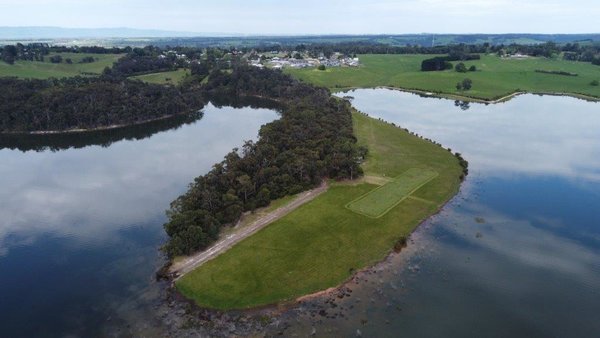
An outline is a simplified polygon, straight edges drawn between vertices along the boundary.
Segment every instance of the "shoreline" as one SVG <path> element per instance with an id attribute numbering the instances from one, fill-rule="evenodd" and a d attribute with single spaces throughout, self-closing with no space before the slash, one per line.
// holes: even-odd
<path id="1" fill-rule="evenodd" d="M 359 276 L 369 273 L 373 270 L 389 261 L 392 256 L 400 254 L 405 245 L 399 250 L 392 246 L 384 256 L 352 272 L 350 276 L 339 284 L 325 289 L 305 294 L 273 303 L 244 308 L 222 310 L 208 307 L 202 307 L 192 300 L 187 298 L 179 292 L 174 282 L 179 278 L 171 274 L 168 279 L 170 283 L 170 290 L 174 293 L 188 304 L 192 304 L 193 308 L 199 311 L 212 311 L 216 313 L 242 313 L 248 315 L 263 314 L 267 313 L 272 316 L 276 316 L 296 308 L 304 302 L 320 298 L 326 298 L 332 295 L 340 296 L 346 294 L 351 283 L 355 282 Z M 436 215 L 442 212 L 445 206 L 455 199 L 459 194 L 465 180 L 462 180 L 458 185 L 450 197 L 436 208 L 435 211 L 419 220 L 417 224 L 408 235 L 406 238 L 407 242 L 415 232 L 426 222 Z M 446 149 L 442 145 L 424 137 L 413 135 L 420 139 Z M 376 119 L 365 113 L 359 111 L 352 107 L 355 112 L 369 116 L 369 118 Z M 380 120 L 387 124 L 394 125 L 388 121 Z M 353 181 L 364 179 L 363 176 Z M 396 127 L 400 128 L 402 127 L 393 125 Z"/>
<path id="2" fill-rule="evenodd" d="M 334 93 L 345 93 L 353 90 L 362 89 L 386 89 L 393 90 L 420 95 L 428 97 L 463 101 L 472 103 L 495 104 L 506 102 L 518 96 L 529 94 L 536 95 L 561 96 L 570 97 L 592 102 L 600 102 L 600 97 L 597 97 L 584 94 L 576 93 L 552 92 L 540 92 L 518 91 L 502 96 L 496 99 L 487 99 L 441 92 L 433 92 L 424 90 L 399 87 L 385 86 L 378 86 L 370 87 L 356 87 L 334 88 L 329 89 Z"/>
<path id="3" fill-rule="evenodd" d="M 81 128 L 61 130 L 36 131 L 32 131 L 14 132 L 16 131 L 8 132 L 4 131 L 0 133 L 0 135 L 17 135 L 15 136 L 24 135 L 53 135 L 70 134 L 85 133 L 99 131 L 105 131 L 129 127 L 142 125 L 148 123 L 164 120 L 171 118 L 188 114 L 192 114 L 194 112 L 183 112 L 170 115 L 166 115 L 159 117 L 151 119 L 140 121 L 132 123 L 122 124 L 115 124 L 107 126 L 98 127 L 92 128 Z"/>
<path id="4" fill-rule="evenodd" d="M 319 298 L 324 299 L 333 296 L 343 296 L 348 294 L 348 289 L 352 293 L 350 286 L 358 281 L 364 274 L 370 274 L 374 271 L 387 264 L 396 255 L 402 254 L 407 244 L 399 250 L 393 247 L 387 252 L 383 258 L 361 268 L 355 271 L 346 279 L 338 285 L 321 290 L 295 297 L 293 299 L 283 300 L 275 303 L 267 304 L 246 308 L 232 309 L 224 310 L 200 306 L 193 300 L 188 298 L 178 291 L 175 285 L 175 278 L 169 278 L 169 291 L 177 302 L 190 306 L 195 310 L 201 312 L 206 312 L 220 315 L 227 314 L 242 314 L 250 317 L 255 316 L 265 316 L 276 317 L 299 306 L 305 302 L 311 301 Z M 446 205 L 452 202 L 459 195 L 463 181 L 451 197 L 436 209 L 436 211 L 420 220 L 418 224 L 410 233 L 406 238 L 408 244 L 412 237 L 411 236 L 425 223 L 435 216 L 441 213 Z"/>

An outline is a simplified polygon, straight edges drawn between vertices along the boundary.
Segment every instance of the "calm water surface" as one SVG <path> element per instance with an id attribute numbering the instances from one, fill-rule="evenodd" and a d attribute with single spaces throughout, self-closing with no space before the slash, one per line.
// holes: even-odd
<path id="1" fill-rule="evenodd" d="M 165 262 L 157 250 L 166 239 L 162 227 L 165 220 L 164 211 L 172 200 L 184 191 L 193 178 L 206 172 L 234 147 L 242 145 L 244 140 L 255 139 L 261 125 L 278 118 L 274 110 L 219 108 L 209 105 L 204 110 L 204 117 L 194 123 L 158 133 L 141 140 L 117 141 L 108 147 L 94 146 L 57 151 L 27 152 L 6 149 L 0 150 L 0 311 L 0 337 L 43 336 L 97 336 L 109 334 L 107 328 L 127 329 L 135 326 L 132 332 L 157 334 L 152 314 L 153 305 L 161 300 L 160 286 L 153 280 L 155 270 Z"/>
<path id="2" fill-rule="evenodd" d="M 386 89 L 352 91 L 354 107 L 373 116 L 393 122 L 459 151 L 470 161 L 470 175 L 456 198 L 414 233 L 407 248 L 351 283 L 352 295 L 326 304 L 319 298 L 283 315 L 280 326 L 273 332 L 291 336 L 353 336 L 378 337 L 551 336 L 592 337 L 600 331 L 600 105 L 565 97 L 525 95 L 499 105 L 456 105 L 453 101 L 427 98 Z M 94 146 L 51 152 L 0 150 L 0 336 L 86 336 L 116 334 L 159 335 L 161 322 L 154 317 L 156 305 L 161 302 L 161 287 L 153 281 L 153 272 L 164 262 L 156 249 L 165 241 L 162 225 L 167 204 L 182 192 L 193 177 L 205 172 L 242 140 L 255 138 L 260 125 L 276 118 L 276 112 L 262 109 L 240 109 L 207 107 L 203 120 L 139 140 L 113 142 L 109 147 Z"/>
<path id="3" fill-rule="evenodd" d="M 335 306 L 317 300 L 290 314 L 288 334 L 327 336 L 486 337 L 600 337 L 600 104 L 564 97 L 524 95 L 502 104 L 493 105 L 473 104 L 461 107 L 452 101 L 430 98 L 384 89 L 350 91 L 354 107 L 372 116 L 389 121 L 439 142 L 463 154 L 470 163 L 470 174 L 459 195 L 438 214 L 421 226 L 412 237 L 409 247 L 351 283 L 352 295 L 342 300 L 335 298 Z M 310 310 L 315 306 L 328 308 L 324 317 Z"/>

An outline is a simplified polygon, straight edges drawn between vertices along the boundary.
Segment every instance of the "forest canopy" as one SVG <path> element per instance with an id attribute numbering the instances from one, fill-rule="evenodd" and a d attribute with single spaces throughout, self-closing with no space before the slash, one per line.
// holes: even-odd
<path id="1" fill-rule="evenodd" d="M 190 93 L 186 94 L 174 87 L 149 84 L 117 77 L 102 76 L 97 78 L 78 77 L 46 80 L 7 78 L 0 78 L 0 103 L 0 132 L 65 131 L 73 129 L 92 129 L 118 125 L 128 125 L 184 113 L 189 113 L 202 109 L 202 96 Z"/>
<path id="2" fill-rule="evenodd" d="M 218 71 L 212 73 L 205 89 L 212 96 L 255 96 L 276 100 L 282 104 L 281 118 L 261 127 L 258 142 L 247 142 L 239 149 L 235 149 L 224 157 L 223 161 L 214 165 L 212 170 L 205 175 L 197 177 L 186 192 L 174 201 L 167 213 L 169 221 L 163 226 L 170 238 L 163 250 L 170 257 L 190 253 L 205 248 L 217 239 L 220 230 L 225 224 L 236 224 L 243 212 L 268 205 L 271 200 L 306 190 L 316 186 L 325 178 L 341 179 L 358 177 L 363 174 L 359 165 L 367 150 L 357 146 L 356 139 L 353 135 L 350 105 L 345 101 L 332 98 L 328 90 L 299 82 L 278 71 L 246 67 L 238 67 L 230 74 Z"/>

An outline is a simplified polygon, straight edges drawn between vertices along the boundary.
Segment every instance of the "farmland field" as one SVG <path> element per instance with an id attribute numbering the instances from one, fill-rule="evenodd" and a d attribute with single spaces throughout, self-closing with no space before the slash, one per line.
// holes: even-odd
<path id="1" fill-rule="evenodd" d="M 52 53 L 49 55 L 45 56 L 45 61 L 16 61 L 13 66 L 4 62 L 0 62 L 0 77 L 12 76 L 23 78 L 29 78 L 44 79 L 52 77 L 61 78 L 82 75 L 101 74 L 105 67 L 111 67 L 113 63 L 117 61 L 122 55 L 118 54 L 100 54 L 78 53 Z M 63 63 L 50 63 L 50 57 L 54 55 L 61 55 L 63 59 Z M 79 63 L 80 60 L 89 56 L 94 57 L 96 60 L 90 63 Z M 73 63 L 67 64 L 64 59 L 71 58 Z"/>
<path id="2" fill-rule="evenodd" d="M 474 72 L 462 73 L 451 70 L 435 72 L 420 72 L 421 61 L 434 55 L 359 55 L 362 66 L 355 68 L 329 68 L 324 71 L 313 69 L 285 69 L 286 72 L 302 80 L 337 91 L 354 88 L 385 86 L 439 93 L 452 97 L 468 97 L 486 100 L 494 100 L 518 91 L 537 93 L 569 93 L 600 97 L 600 87 L 589 85 L 593 80 L 600 80 L 600 67 L 589 63 L 532 57 L 523 59 L 500 58 L 494 55 L 482 55 L 481 60 L 465 61 L 467 68 L 473 65 L 478 69 Z M 456 84 L 466 78 L 473 80 L 473 89 L 466 91 L 457 91 Z M 578 76 L 565 76 L 535 72 L 536 70 L 569 72 L 578 74 Z"/>
<path id="3" fill-rule="evenodd" d="M 181 82 L 184 78 L 190 74 L 188 70 L 182 68 L 174 71 L 161 72 L 141 75 L 131 77 L 131 78 L 140 80 L 148 83 L 159 84 L 177 84 Z"/>

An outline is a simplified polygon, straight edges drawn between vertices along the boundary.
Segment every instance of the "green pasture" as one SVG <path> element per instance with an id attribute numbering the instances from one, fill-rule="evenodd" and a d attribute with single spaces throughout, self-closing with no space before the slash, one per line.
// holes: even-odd
<path id="1" fill-rule="evenodd" d="M 370 151 L 367 160 L 363 165 L 366 175 L 381 177 L 396 177 L 408 172 L 415 175 L 411 182 L 423 182 L 424 177 L 413 172 L 412 168 L 429 168 L 429 173 L 438 172 L 437 176 L 417 190 L 412 195 L 393 206 L 388 212 L 376 219 L 355 213 L 344 206 L 376 189 L 377 185 L 366 183 L 373 180 L 359 180 L 355 182 L 330 182 L 329 190 L 239 243 L 223 254 L 184 276 L 176 282 L 177 289 L 200 306 L 219 309 L 242 309 L 281 302 L 292 301 L 298 297 L 338 285 L 346 280 L 356 271 L 382 260 L 392 249 L 396 243 L 406 237 L 426 218 L 434 213 L 455 194 L 459 186 L 462 169 L 455 157 L 446 150 L 412 135 L 399 128 L 355 112 L 353 118 L 355 133 L 360 144 L 368 146 Z M 407 187 L 399 194 L 405 194 L 412 184 L 404 183 Z"/>
<path id="2" fill-rule="evenodd" d="M 6 77 L 10 76 L 14 77 L 44 79 L 52 77 L 58 78 L 84 75 L 101 74 L 105 67 L 110 67 L 123 55 L 115 54 L 101 54 L 79 53 L 52 53 L 46 56 L 44 62 L 34 61 L 16 61 L 12 66 L 4 62 L 0 62 L 0 77 Z M 61 55 L 64 62 L 56 64 L 50 62 L 50 57 L 54 55 Z M 81 59 L 88 56 L 94 57 L 97 61 L 90 63 L 78 63 Z M 67 64 L 64 60 L 71 57 L 73 64 Z"/>
<path id="3" fill-rule="evenodd" d="M 600 67 L 589 63 L 532 57 L 524 59 L 501 58 L 495 55 L 482 55 L 481 60 L 465 61 L 467 67 L 474 65 L 479 69 L 475 72 L 461 73 L 452 70 L 433 72 L 420 72 L 421 61 L 435 55 L 359 55 L 362 65 L 356 68 L 347 67 L 329 68 L 324 71 L 313 69 L 285 69 L 286 72 L 302 80 L 337 91 L 353 88 L 359 88 L 385 86 L 443 94 L 447 96 L 464 97 L 487 100 L 494 100 L 518 91 L 537 93 L 564 93 L 585 95 L 600 98 L 600 87 L 589 85 L 594 80 L 600 80 Z M 456 83 L 469 77 L 473 82 L 473 88 L 468 91 L 460 91 L 456 89 Z M 579 74 L 573 77 L 553 74 L 536 73 L 536 70 L 561 71 Z"/>
<path id="4" fill-rule="evenodd" d="M 156 84 L 173 84 L 175 85 L 180 83 L 184 78 L 190 74 L 189 70 L 181 68 L 174 71 L 160 72 L 141 75 L 131 77 L 132 79 L 136 79 L 140 80 L 144 82 Z"/>

